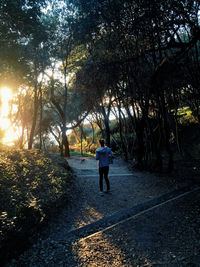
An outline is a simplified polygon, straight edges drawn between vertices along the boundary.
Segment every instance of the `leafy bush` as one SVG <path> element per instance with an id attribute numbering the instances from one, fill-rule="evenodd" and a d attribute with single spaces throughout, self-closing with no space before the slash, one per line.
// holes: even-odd
<path id="1" fill-rule="evenodd" d="M 178 112 L 178 114 L 180 118 L 180 124 L 187 125 L 193 124 L 197 123 L 197 121 L 193 115 L 193 114 L 189 107 L 187 105 L 186 107 L 180 108 Z"/>
<path id="2" fill-rule="evenodd" d="M 86 140 L 82 140 L 82 152 L 84 152 L 94 154 L 98 146 L 96 145 L 98 144 L 92 143 L 91 139 L 92 141 L 92 138 L 91 137 L 87 137 L 87 139 Z M 70 145 L 70 151 L 76 152 L 80 152 L 81 150 L 81 143 L 77 143 L 73 145 Z"/>
<path id="3" fill-rule="evenodd" d="M 51 208 L 59 206 L 59 205 L 70 191 L 70 185 L 72 185 L 71 172 L 69 171 L 69 167 L 65 159 L 63 159 L 57 156 L 47 155 L 38 151 L 16 150 L 1 150 L 0 153 L 0 252 L 0 259 L 5 256 L 8 252 L 5 247 L 5 244 L 11 244 L 14 238 L 19 239 L 22 244 L 21 239 L 29 237 L 34 233 L 35 228 L 42 224 L 49 217 Z"/>
<path id="4" fill-rule="evenodd" d="M 89 147 L 89 152 L 93 154 L 95 154 L 97 148 L 98 148 L 97 144 L 91 144 Z"/>

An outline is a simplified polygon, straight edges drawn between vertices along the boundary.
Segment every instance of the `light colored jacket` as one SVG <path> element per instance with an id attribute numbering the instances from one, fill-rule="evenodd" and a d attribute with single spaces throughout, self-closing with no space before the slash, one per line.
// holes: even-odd
<path id="1" fill-rule="evenodd" d="M 96 160 L 99 160 L 99 168 L 107 166 L 109 166 L 109 157 L 110 157 L 114 158 L 113 154 L 110 148 L 108 147 L 101 147 L 97 149 L 96 152 Z"/>

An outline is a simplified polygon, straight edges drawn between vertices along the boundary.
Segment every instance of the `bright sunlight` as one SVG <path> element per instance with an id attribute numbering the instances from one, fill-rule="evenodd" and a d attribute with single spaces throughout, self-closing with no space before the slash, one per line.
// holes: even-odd
<path id="1" fill-rule="evenodd" d="M 14 140 L 16 139 L 16 134 L 12 126 L 9 117 L 8 119 L 9 111 L 9 102 L 12 98 L 12 91 L 8 88 L 3 88 L 1 89 L 0 90 L 1 104 L 0 123 L 0 127 L 4 132 L 5 130 L 5 134 L 2 140 L 3 143 L 7 145 L 12 145 Z"/>

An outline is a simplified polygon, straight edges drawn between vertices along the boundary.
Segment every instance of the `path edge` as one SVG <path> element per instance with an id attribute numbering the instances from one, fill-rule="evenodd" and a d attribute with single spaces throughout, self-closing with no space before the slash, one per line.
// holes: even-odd
<path id="1" fill-rule="evenodd" d="M 80 228 L 79 228 L 69 231 L 67 235 L 65 240 L 59 240 L 59 242 L 63 242 L 75 240 L 88 238 L 100 232 L 106 231 L 106 230 L 124 222 L 135 216 L 137 216 L 157 207 L 164 204 L 168 202 L 176 199 L 188 194 L 196 191 L 200 189 L 200 186 L 194 185 L 192 186 L 185 186 L 174 190 L 158 197 L 139 204 L 132 207 L 128 209 L 114 213 L 114 214 L 103 218 L 89 224 Z"/>

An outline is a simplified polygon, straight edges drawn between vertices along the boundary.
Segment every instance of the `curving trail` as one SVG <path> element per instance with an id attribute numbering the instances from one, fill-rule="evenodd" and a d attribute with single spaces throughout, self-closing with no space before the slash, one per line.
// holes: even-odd
<path id="1" fill-rule="evenodd" d="M 152 230 L 153 220 L 158 222 L 160 214 L 157 210 L 163 208 L 162 204 L 155 207 L 155 217 L 157 213 L 158 219 L 150 216 L 152 221 L 145 225 L 147 216 L 142 212 L 139 224 L 133 215 L 130 219 L 118 219 L 120 214 L 124 214 L 124 211 L 129 210 L 140 203 L 146 202 L 157 197 L 174 190 L 178 187 L 172 178 L 166 178 L 155 176 L 145 172 L 132 172 L 128 164 L 119 159 L 115 159 L 114 164 L 110 166 L 109 178 L 111 187 L 111 193 L 100 196 L 99 194 L 97 161 L 93 158 L 76 156 L 67 160 L 74 172 L 75 186 L 73 194 L 73 203 L 65 208 L 51 223 L 46 231 L 46 235 L 39 240 L 33 247 L 20 256 L 20 258 L 11 262 L 8 266 L 53 266 L 67 266 L 71 267 L 76 266 L 136 266 L 133 262 L 133 254 L 136 255 L 135 262 L 140 262 L 138 256 L 139 251 L 133 252 L 133 246 L 137 247 L 140 238 L 144 247 L 145 240 L 152 243 L 153 237 L 150 237 L 150 242 L 147 237 L 136 235 L 139 231 L 139 225 L 142 225 L 149 237 L 154 231 L 160 232 L 160 229 Z M 138 231 L 128 237 L 135 222 Z M 145 263 L 146 256 L 143 250 L 144 255 L 141 263 Z M 151 209 L 147 209 L 147 214 L 153 212 Z M 121 248 L 117 238 L 123 245 Z M 84 228 L 84 233 L 79 231 Z M 173 199 L 174 203 L 179 200 Z M 127 248 L 125 244 L 129 244 Z"/>
<path id="2" fill-rule="evenodd" d="M 114 164 L 110 165 L 109 176 L 111 189 L 111 193 L 109 194 L 104 193 L 103 197 L 99 195 L 99 180 L 97 162 L 94 158 L 75 156 L 67 160 L 74 172 L 76 181 L 76 188 L 74 194 L 74 199 L 73 204 L 69 209 L 65 209 L 59 217 L 55 219 L 55 220 L 51 226 L 50 233 L 51 237 L 56 240 L 61 238 L 70 231 L 82 227 L 102 218 L 109 216 L 115 213 L 132 207 L 138 204 L 159 196 L 176 188 L 173 180 L 152 175 L 146 172 L 141 172 L 131 171 L 129 164 L 120 159 L 115 159 Z M 106 188 L 104 182 L 104 190 Z"/>

